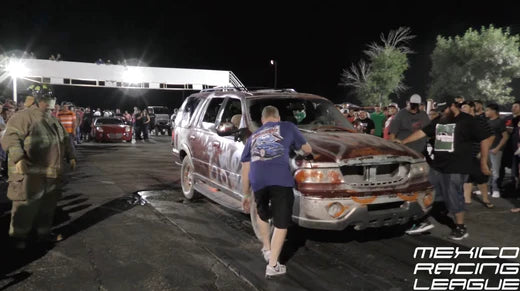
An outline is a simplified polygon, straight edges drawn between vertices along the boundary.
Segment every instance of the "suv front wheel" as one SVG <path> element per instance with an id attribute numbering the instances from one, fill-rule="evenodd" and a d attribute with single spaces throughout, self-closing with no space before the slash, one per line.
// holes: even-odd
<path id="1" fill-rule="evenodd" d="M 186 156 L 183 160 L 181 168 L 181 183 L 183 195 L 184 195 L 186 199 L 191 200 L 198 197 L 200 195 L 195 191 L 194 186 L 194 179 L 193 175 L 194 169 L 193 164 L 190 157 Z"/>

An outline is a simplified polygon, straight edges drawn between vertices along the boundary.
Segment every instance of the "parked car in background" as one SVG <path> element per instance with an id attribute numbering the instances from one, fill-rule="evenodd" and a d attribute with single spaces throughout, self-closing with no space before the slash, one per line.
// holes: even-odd
<path id="1" fill-rule="evenodd" d="M 121 119 L 113 117 L 96 117 L 93 122 L 91 132 L 91 138 L 97 142 L 118 141 L 126 141 L 131 142 L 132 138 L 132 126 L 128 125 Z"/>
<path id="2" fill-rule="evenodd" d="M 296 185 L 294 192 L 295 200 L 292 218 L 299 226 L 318 229 L 341 230 L 351 226 L 357 229 L 403 224 L 423 217 L 431 208 L 434 198 L 434 192 L 428 180 L 429 168 L 422 155 L 402 145 L 396 144 L 375 136 L 355 133 L 352 125 L 328 99 L 315 95 L 298 93 L 293 90 L 276 90 L 242 91 L 225 88 L 204 90 L 187 98 L 180 108 L 175 121 L 176 125 L 172 136 L 174 161 L 181 166 L 181 180 L 182 192 L 188 200 L 201 194 L 225 206 L 240 211 L 243 194 L 241 188 L 241 157 L 247 137 L 261 126 L 261 111 L 267 104 L 277 107 L 283 120 L 292 122 L 297 126 L 313 149 L 312 156 L 303 158 L 293 151 L 290 162 Z M 259 235 L 256 220 L 256 207 L 253 202 L 251 208 L 251 220 L 255 233 Z M 272 146 L 262 146 L 258 148 L 268 154 L 275 154 L 280 150 Z"/>
<path id="3" fill-rule="evenodd" d="M 151 119 L 150 124 L 150 130 L 154 130 L 156 135 L 165 134 L 171 135 L 171 130 L 170 113 L 169 109 L 165 106 L 148 106 L 147 109 Z"/>

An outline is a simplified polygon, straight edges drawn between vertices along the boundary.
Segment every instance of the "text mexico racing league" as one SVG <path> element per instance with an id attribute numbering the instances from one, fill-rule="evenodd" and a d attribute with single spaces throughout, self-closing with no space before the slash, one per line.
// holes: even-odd
<path id="1" fill-rule="evenodd" d="M 475 247 L 465 250 L 458 247 L 417 247 L 414 252 L 414 259 L 420 261 L 415 264 L 414 273 L 414 290 L 519 290 L 520 284 L 519 274 L 520 266 L 518 259 L 520 248 L 516 247 Z"/>

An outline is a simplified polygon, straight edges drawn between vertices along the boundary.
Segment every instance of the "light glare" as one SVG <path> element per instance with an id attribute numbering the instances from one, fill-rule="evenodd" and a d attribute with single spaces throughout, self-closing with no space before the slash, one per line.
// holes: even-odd
<path id="1" fill-rule="evenodd" d="M 22 62 L 21 60 L 17 60 L 11 59 L 8 64 L 6 68 L 7 73 L 12 77 L 15 78 L 25 77 L 28 71 L 28 70 Z"/>
<path id="2" fill-rule="evenodd" d="M 122 79 L 123 77 L 123 82 L 130 83 L 138 83 L 142 82 L 142 78 L 143 76 L 141 72 L 136 68 L 128 67 L 123 73 Z"/>

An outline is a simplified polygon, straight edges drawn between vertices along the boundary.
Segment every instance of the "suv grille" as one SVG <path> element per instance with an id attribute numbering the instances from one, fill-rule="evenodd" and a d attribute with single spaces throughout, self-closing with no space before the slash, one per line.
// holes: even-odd
<path id="1" fill-rule="evenodd" d="M 385 186 L 396 185 L 404 183 L 410 168 L 408 163 L 403 163 L 399 164 L 393 163 L 395 164 L 370 165 L 360 166 L 341 166 L 340 168 L 345 182 L 354 187 L 362 187 Z"/>

